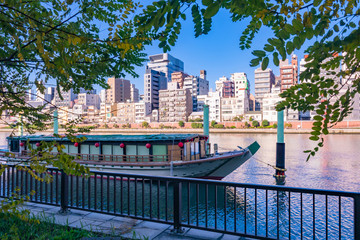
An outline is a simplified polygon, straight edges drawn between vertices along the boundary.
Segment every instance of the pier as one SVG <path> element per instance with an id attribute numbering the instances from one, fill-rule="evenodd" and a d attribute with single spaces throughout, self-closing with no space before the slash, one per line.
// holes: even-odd
<path id="1" fill-rule="evenodd" d="M 53 182 L 49 183 L 34 181 L 27 172 L 19 171 L 13 166 L 9 166 L 0 178 L 0 197 L 9 197 L 18 186 L 20 195 L 28 195 L 33 189 L 37 192 L 29 198 L 32 203 L 48 205 L 54 213 L 70 214 L 83 213 L 79 218 L 86 219 L 91 215 L 103 214 L 107 216 L 106 224 L 110 225 L 111 220 L 124 220 L 123 225 L 129 217 L 133 223 L 129 228 L 134 229 L 141 227 L 141 221 L 145 224 L 153 223 L 153 229 L 157 226 L 163 226 L 162 233 L 172 233 L 186 236 L 188 232 L 197 230 L 210 231 L 219 238 L 225 236 L 233 236 L 260 239 L 297 239 L 305 235 L 310 238 L 315 239 L 360 239 L 360 193 L 297 188 L 281 186 L 271 186 L 186 178 L 162 177 L 128 174 L 109 173 L 97 171 L 93 171 L 91 177 L 69 176 L 54 168 L 49 168 L 47 173 L 53 176 Z M 76 219 L 73 224 L 78 224 Z"/>

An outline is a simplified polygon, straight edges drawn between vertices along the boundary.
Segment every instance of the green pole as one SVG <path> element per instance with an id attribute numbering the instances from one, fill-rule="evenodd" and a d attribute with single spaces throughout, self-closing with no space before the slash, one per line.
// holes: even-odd
<path id="1" fill-rule="evenodd" d="M 280 178 L 286 177 L 285 176 L 285 151 L 284 132 L 284 111 L 282 110 L 277 113 L 278 123 L 277 130 L 277 134 L 276 153 L 276 168 L 275 177 Z"/>
<path id="2" fill-rule="evenodd" d="M 210 150 L 208 146 L 209 140 L 209 105 L 204 105 L 203 110 L 204 108 L 203 116 L 204 114 L 203 119 L 203 126 L 204 136 L 205 134 L 208 138 L 206 142 L 206 153 L 209 154 Z"/>
<path id="3" fill-rule="evenodd" d="M 204 129 L 203 129 L 204 131 L 204 135 L 209 136 L 209 107 L 208 105 L 204 105 L 204 114 L 203 112 L 204 116 L 203 124 Z"/>
<path id="4" fill-rule="evenodd" d="M 54 112 L 54 134 L 58 134 L 58 112 L 56 109 Z"/>
<path id="5" fill-rule="evenodd" d="M 284 143 L 284 110 L 277 112 L 277 125 L 278 123 L 277 130 L 277 142 L 280 143 Z"/>

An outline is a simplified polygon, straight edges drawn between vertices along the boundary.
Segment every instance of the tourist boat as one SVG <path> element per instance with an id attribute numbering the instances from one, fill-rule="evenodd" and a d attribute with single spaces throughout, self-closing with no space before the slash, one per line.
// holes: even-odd
<path id="1" fill-rule="evenodd" d="M 40 147 L 43 142 L 51 142 L 55 141 L 60 144 L 64 145 L 64 152 L 76 156 L 76 161 L 94 170 L 109 172 L 164 176 L 191 177 L 196 177 L 216 179 L 222 179 L 233 171 L 254 155 L 259 148 L 259 144 L 255 142 L 245 148 L 240 148 L 232 151 L 208 154 L 209 146 L 207 136 L 196 134 L 156 134 L 154 135 L 81 135 L 86 137 L 86 140 L 80 143 L 75 143 L 64 137 L 60 138 L 45 135 L 8 137 L 9 152 L 16 153 L 16 157 L 12 158 L 12 161 L 18 161 L 29 157 L 30 152 L 26 143 L 30 144 L 32 149 Z M 57 149 L 55 147 L 52 152 L 56 154 Z M 10 161 L 9 157 L 6 161 Z"/>

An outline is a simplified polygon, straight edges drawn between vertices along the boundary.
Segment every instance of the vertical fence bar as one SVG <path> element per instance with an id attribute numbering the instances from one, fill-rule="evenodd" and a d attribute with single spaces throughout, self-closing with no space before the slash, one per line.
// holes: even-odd
<path id="1" fill-rule="evenodd" d="M 341 196 L 339 196 L 338 199 L 338 208 L 339 210 L 338 209 L 339 213 L 339 239 L 341 240 Z"/>
<path id="2" fill-rule="evenodd" d="M 316 232 L 316 228 L 315 226 L 316 220 L 315 209 L 316 211 L 315 206 L 315 194 L 313 194 L 313 239 L 315 240 Z"/>
<path id="3" fill-rule="evenodd" d="M 237 216 L 236 212 L 237 214 L 236 199 L 236 187 L 234 187 L 234 232 L 237 232 Z"/>
<path id="4" fill-rule="evenodd" d="M 110 175 L 107 175 L 107 212 L 110 212 Z"/>
<path id="5" fill-rule="evenodd" d="M 355 196 L 354 197 L 354 239 L 356 240 L 360 240 L 360 194 Z"/>
<path id="6" fill-rule="evenodd" d="M 114 205 L 113 203 L 114 207 L 114 213 L 116 213 L 116 175 L 114 175 L 113 186 L 113 197 Z"/>
<path id="7" fill-rule="evenodd" d="M 174 201 L 173 203 L 174 207 L 173 211 L 174 219 L 174 231 L 178 233 L 180 233 L 182 232 L 181 225 L 181 206 L 182 202 L 181 197 L 181 182 L 177 181 L 174 181 L 173 184 L 173 193 Z"/>
<path id="8" fill-rule="evenodd" d="M 68 183 L 69 185 L 68 179 L 68 175 L 63 172 L 65 171 L 61 170 L 61 188 L 60 192 L 61 196 L 60 207 L 61 208 L 59 212 L 62 213 L 67 213 L 68 211 L 68 194 L 69 188 Z"/>
<path id="9" fill-rule="evenodd" d="M 325 213 L 326 211 L 325 218 L 325 222 L 326 236 L 326 240 L 328 239 L 328 195 L 325 195 Z"/>

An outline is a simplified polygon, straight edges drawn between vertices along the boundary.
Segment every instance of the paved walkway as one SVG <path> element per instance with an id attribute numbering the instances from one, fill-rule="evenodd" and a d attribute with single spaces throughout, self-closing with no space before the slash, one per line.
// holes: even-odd
<path id="1" fill-rule="evenodd" d="M 25 203 L 24 208 L 30 210 L 31 213 L 37 216 L 52 220 L 57 224 L 66 225 L 71 227 L 84 229 L 97 232 L 101 232 L 115 236 L 122 236 L 120 237 L 110 239 L 119 239 L 123 238 L 136 239 L 172 240 L 179 239 L 188 239 L 194 240 L 198 239 L 215 240 L 242 240 L 249 239 L 231 235 L 194 229 L 184 228 L 184 233 L 178 234 L 172 232 L 172 226 L 167 224 L 156 223 L 148 221 L 138 220 L 128 218 L 96 213 L 73 209 L 68 213 L 64 215 L 59 213 L 60 207 L 27 202 L 29 203 Z"/>

